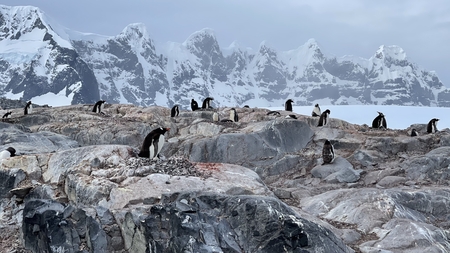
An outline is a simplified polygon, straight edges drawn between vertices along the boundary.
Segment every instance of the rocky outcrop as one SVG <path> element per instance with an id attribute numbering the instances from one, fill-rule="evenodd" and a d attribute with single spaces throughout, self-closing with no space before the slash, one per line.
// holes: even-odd
<path id="1" fill-rule="evenodd" d="M 20 156 L 0 160 L 0 213 L 0 246 L 6 249 L 18 249 L 24 252 L 308 252 L 443 252 L 449 252 L 447 215 L 450 208 L 447 174 L 450 133 L 446 128 L 435 134 L 409 137 L 409 130 L 380 130 L 353 124 L 332 118 L 326 127 L 316 127 L 318 119 L 298 114 L 298 119 L 285 118 L 287 112 L 280 111 L 280 116 L 267 116 L 268 109 L 238 108 L 240 122 L 212 122 L 212 114 L 217 111 L 221 119 L 229 117 L 229 108 L 198 111 L 181 111 L 179 117 L 170 118 L 169 108 L 155 107 L 142 108 L 129 105 L 108 105 L 104 108 L 105 116 L 91 113 L 92 104 L 61 107 L 39 107 L 29 116 L 16 116 L 0 124 L 1 147 L 15 146 Z M 143 139 L 152 129 L 160 126 L 170 127 L 160 158 L 155 160 L 136 157 Z M 322 165 L 322 145 L 327 138 L 334 145 L 336 157 L 333 163 Z"/>

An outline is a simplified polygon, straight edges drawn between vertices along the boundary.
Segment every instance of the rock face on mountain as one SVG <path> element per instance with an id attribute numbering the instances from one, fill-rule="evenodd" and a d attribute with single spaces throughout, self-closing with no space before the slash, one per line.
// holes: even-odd
<path id="1" fill-rule="evenodd" d="M 321 252 L 449 252 L 447 215 L 450 209 L 448 161 L 450 134 L 448 128 L 432 134 L 409 137 L 409 130 L 378 130 L 332 118 L 326 127 L 316 127 L 318 118 L 296 114 L 298 119 L 286 118 L 287 112 L 281 110 L 279 116 L 267 115 L 268 110 L 255 108 L 236 108 L 240 116 L 239 122 L 213 122 L 212 116 L 216 111 L 220 118 L 228 118 L 230 107 L 199 111 L 181 111 L 178 117 L 170 117 L 170 109 L 156 106 L 144 108 L 132 105 L 106 104 L 103 115 L 91 112 L 92 105 L 77 105 L 61 107 L 37 107 L 33 114 L 13 117 L 0 124 L 0 148 L 16 147 L 18 156 L 0 160 L 0 247 L 7 252 Z M 143 139 L 153 128 L 170 126 L 160 159 L 137 158 Z M 334 145 L 336 157 L 332 164 L 322 164 L 322 145 L 327 138 Z M 425 126 L 415 124 L 413 128 L 420 129 Z"/>
<path id="2" fill-rule="evenodd" d="M 235 43 L 228 49 L 221 49 L 212 29 L 204 29 L 194 33 L 182 43 L 168 43 L 165 48 L 157 48 L 142 24 L 130 24 L 119 35 L 110 37 L 74 32 L 49 21 L 39 9 L 32 7 L 16 7 L 0 6 L 0 41 L 4 47 L 0 48 L 0 94 L 16 99 L 29 100 L 42 95 L 48 99 L 42 104 L 60 105 L 92 103 L 100 99 L 113 103 L 132 104 L 142 106 L 158 105 L 171 107 L 176 104 L 188 109 L 191 99 L 201 100 L 208 96 L 214 97 L 215 106 L 280 106 L 286 99 L 295 97 L 297 105 L 312 105 L 318 100 L 325 104 L 365 104 L 450 106 L 450 90 L 445 87 L 434 72 L 424 70 L 408 60 L 404 51 L 399 46 L 380 46 L 368 60 L 355 57 L 331 57 L 324 55 L 314 38 L 294 50 L 279 52 L 263 43 L 254 51 L 239 46 Z M 35 50 L 23 51 L 11 50 L 11 48 L 20 48 L 21 43 L 25 43 Z"/>

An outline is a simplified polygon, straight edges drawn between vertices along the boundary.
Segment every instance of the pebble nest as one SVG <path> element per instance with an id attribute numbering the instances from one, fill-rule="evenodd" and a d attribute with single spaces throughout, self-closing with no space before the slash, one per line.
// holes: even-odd
<path id="1" fill-rule="evenodd" d="M 172 157 L 168 158 L 157 159 L 141 158 L 132 158 L 127 160 L 126 164 L 129 169 L 135 169 L 134 175 L 142 177 L 146 176 L 150 174 L 158 173 L 165 174 L 173 176 L 192 176 L 206 178 L 210 176 L 210 172 L 205 172 L 197 170 L 194 164 L 187 159 L 183 157 Z"/>

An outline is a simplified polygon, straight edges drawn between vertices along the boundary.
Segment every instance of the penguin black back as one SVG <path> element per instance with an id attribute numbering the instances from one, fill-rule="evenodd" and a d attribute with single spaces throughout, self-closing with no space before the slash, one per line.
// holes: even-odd
<path id="1" fill-rule="evenodd" d="M 198 103 L 193 99 L 191 101 L 191 107 L 192 111 L 195 111 L 199 109 Z"/>
<path id="2" fill-rule="evenodd" d="M 434 118 L 430 120 L 427 126 L 427 133 L 434 133 L 438 132 L 437 128 L 437 124 L 439 120 L 440 119 Z"/>
<path id="3" fill-rule="evenodd" d="M 208 109 L 212 108 L 210 105 L 210 101 L 215 100 L 211 97 L 208 97 L 204 99 L 202 105 L 202 109 Z"/>
<path id="4" fill-rule="evenodd" d="M 288 99 L 285 103 L 285 110 L 287 111 L 291 111 L 292 113 L 292 103 L 295 102 L 291 99 Z"/>
<path id="5" fill-rule="evenodd" d="M 24 115 L 26 115 L 32 112 L 32 102 L 30 101 L 28 101 L 24 108 Z"/>
<path id="6" fill-rule="evenodd" d="M 106 100 L 100 100 L 96 102 L 93 108 L 92 112 L 99 113 L 103 113 L 102 111 L 105 101 Z"/>
<path id="7" fill-rule="evenodd" d="M 318 127 L 323 126 L 325 126 L 328 122 L 329 114 L 331 113 L 329 109 L 328 109 L 324 111 L 321 115 L 319 119 Z"/>
<path id="8" fill-rule="evenodd" d="M 13 112 L 6 112 L 3 116 L 2 118 L 5 119 L 6 118 L 10 118 L 12 113 Z"/>
<path id="9" fill-rule="evenodd" d="M 179 115 L 179 107 L 178 105 L 174 105 L 171 110 L 171 117 L 175 117 Z"/>
<path id="10" fill-rule="evenodd" d="M 320 117 L 321 115 L 321 108 L 320 110 L 319 104 L 316 104 L 312 112 L 312 116 L 315 117 Z"/>
<path id="11" fill-rule="evenodd" d="M 378 112 L 379 115 L 373 120 L 372 124 L 372 128 L 387 128 L 387 123 L 384 114 L 380 112 Z"/>
<path id="12" fill-rule="evenodd" d="M 152 158 L 156 157 L 159 153 L 164 143 L 164 137 L 161 138 L 166 132 L 170 130 L 170 128 L 164 128 L 160 127 L 151 131 L 145 138 L 141 149 L 139 154 L 138 155 L 139 157 Z"/>
<path id="13" fill-rule="evenodd" d="M 322 151 L 322 156 L 323 162 L 322 166 L 324 164 L 328 164 L 333 162 L 335 157 L 334 151 L 334 147 L 333 146 L 329 140 L 326 140 L 324 143 Z"/>

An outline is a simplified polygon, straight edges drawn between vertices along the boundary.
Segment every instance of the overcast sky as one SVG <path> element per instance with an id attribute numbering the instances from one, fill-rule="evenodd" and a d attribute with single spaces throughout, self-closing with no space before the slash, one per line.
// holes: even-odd
<path id="1" fill-rule="evenodd" d="M 39 7 L 42 11 L 62 25 L 74 30 L 114 36 L 118 34 L 130 23 L 144 23 L 157 46 L 168 41 L 183 42 L 194 32 L 207 27 L 214 30 L 219 44 L 225 48 L 235 40 L 242 46 L 257 49 L 263 40 L 267 45 L 279 51 L 295 49 L 302 45 L 310 38 L 316 39 L 325 54 L 338 56 L 351 55 L 369 58 L 373 55 L 380 45 L 398 45 L 404 49 L 409 59 L 427 70 L 435 70 L 444 84 L 450 88 L 450 13 L 450 0 L 444 0 L 341 0 L 337 1 L 323 0 L 126 0 L 45 0 L 41 1 L 31 0 L 1 0 L 0 3 L 6 5 L 30 5 Z"/>

